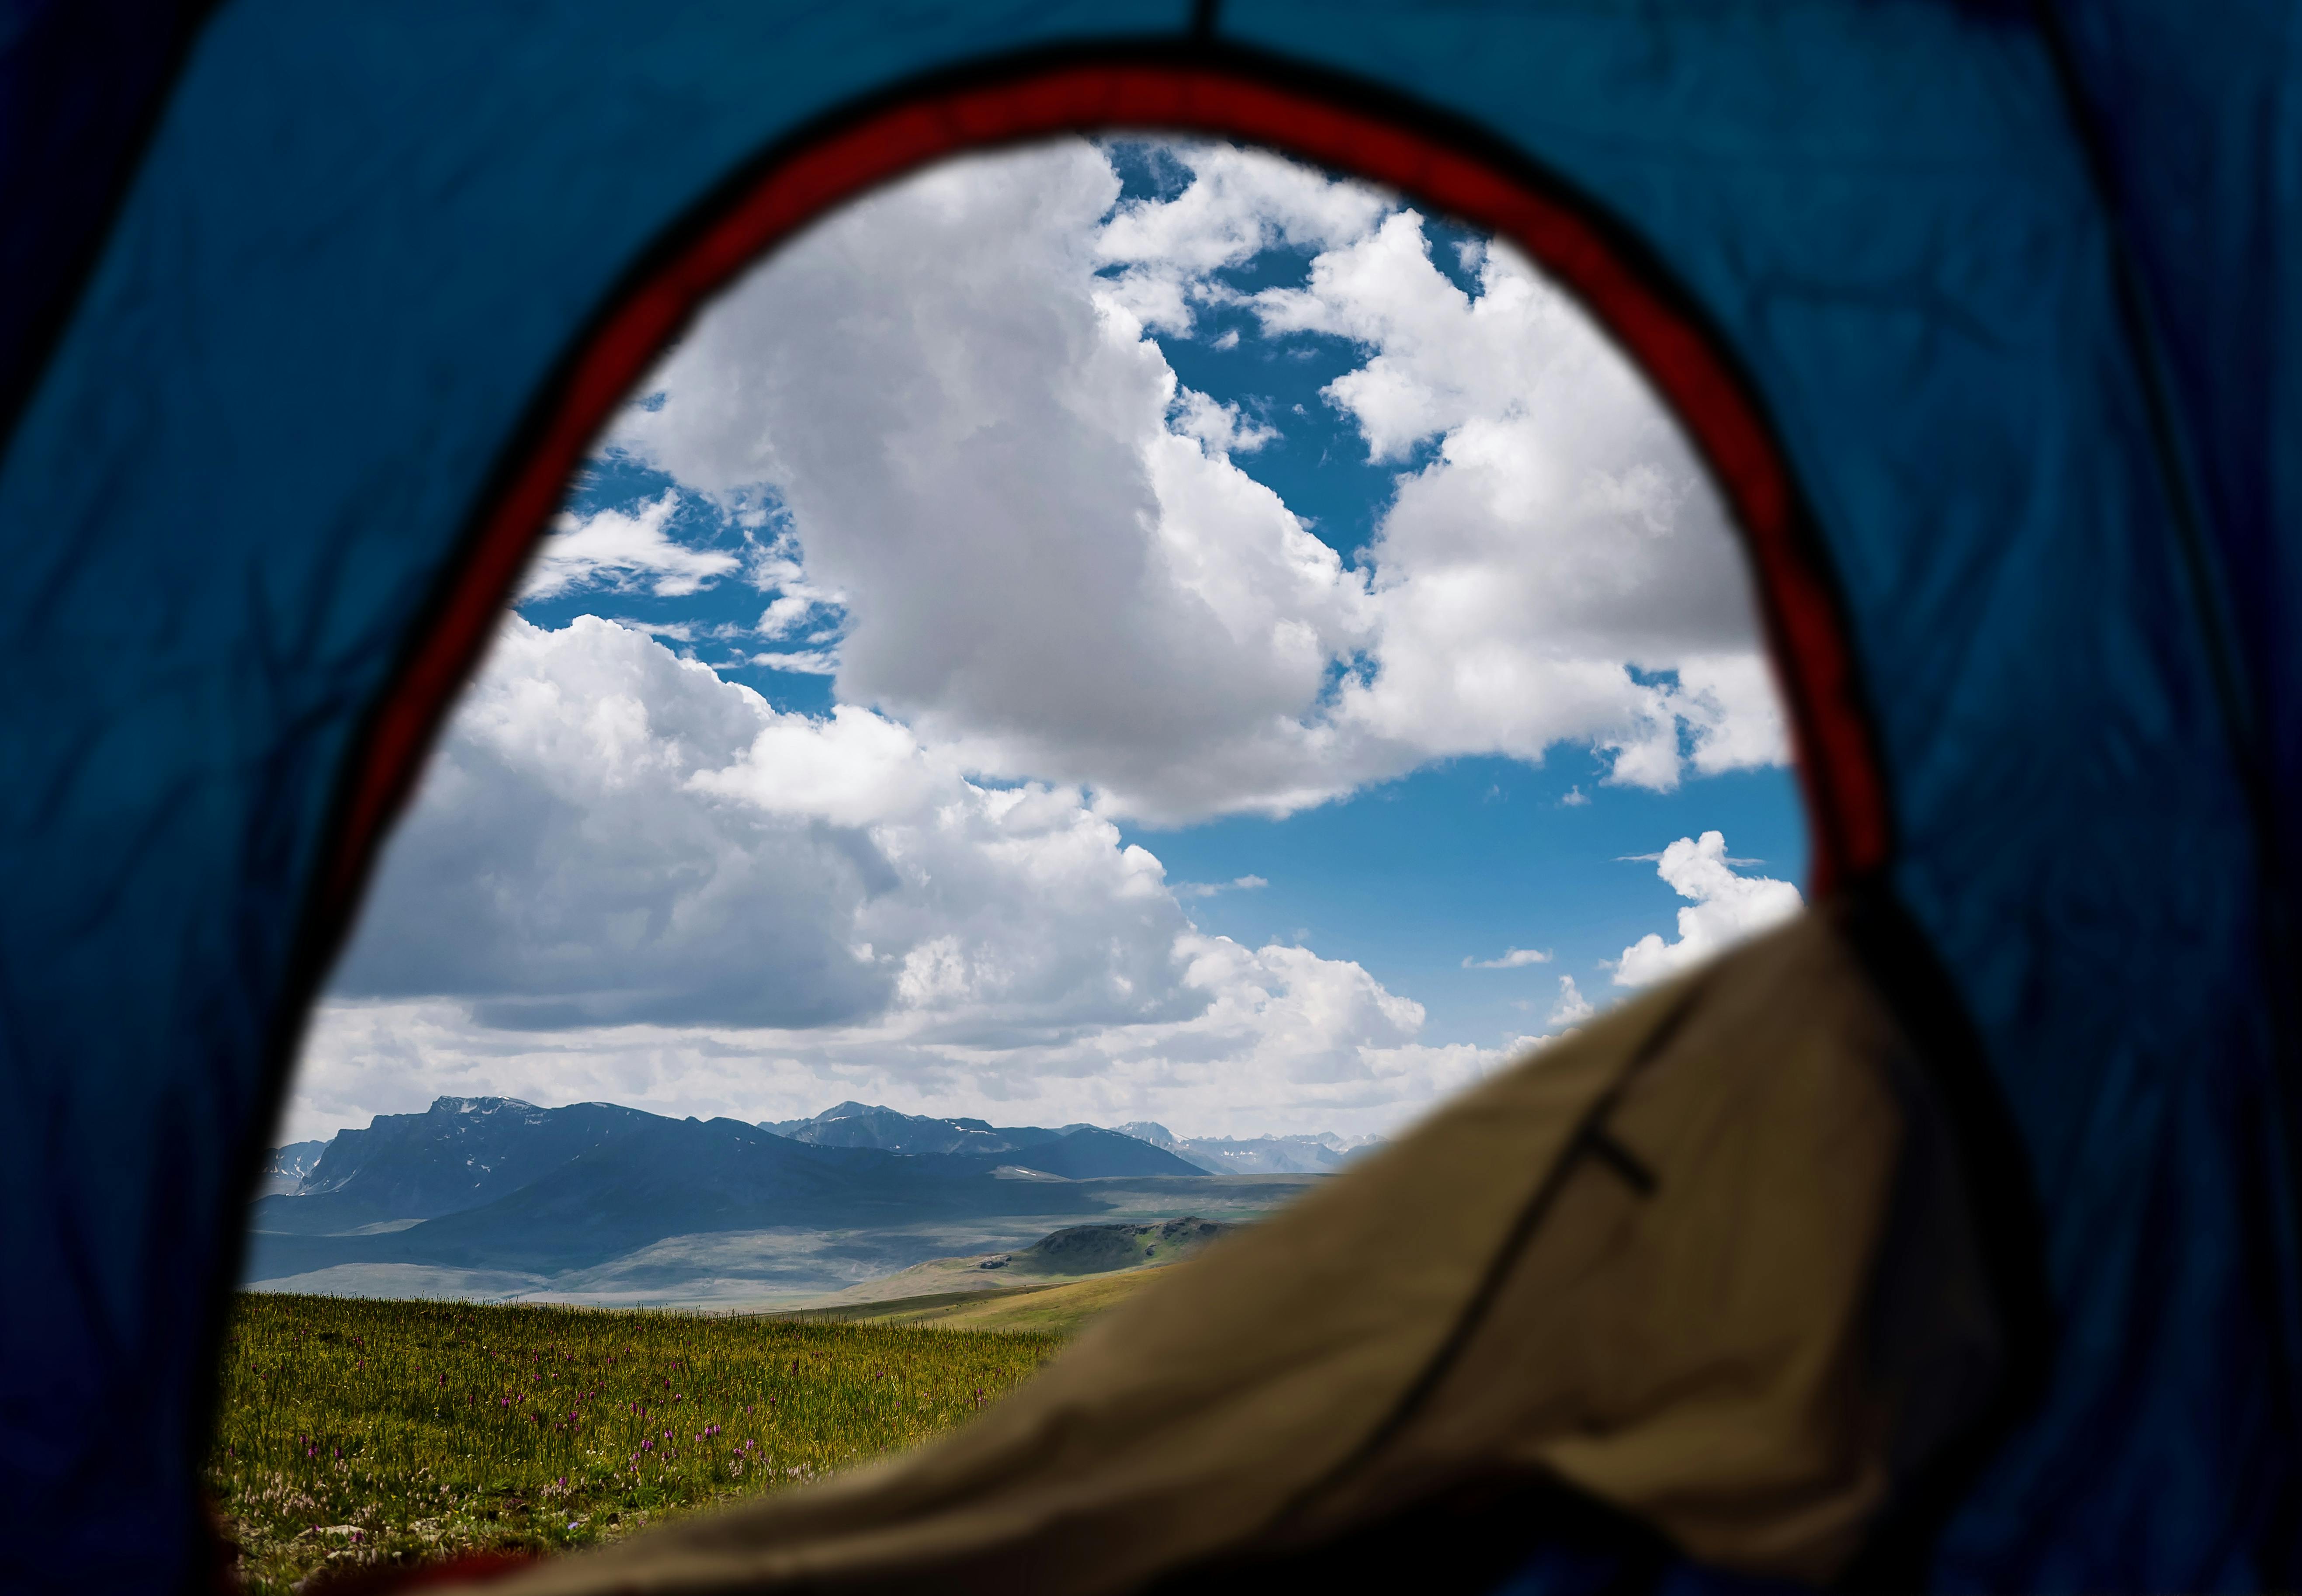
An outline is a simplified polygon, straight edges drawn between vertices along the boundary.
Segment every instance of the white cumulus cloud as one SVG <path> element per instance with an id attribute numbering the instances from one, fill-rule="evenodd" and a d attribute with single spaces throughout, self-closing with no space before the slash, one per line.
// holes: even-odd
<path id="1" fill-rule="evenodd" d="M 1562 975 L 1559 979 L 1559 995 L 1548 1018 L 1548 1023 L 1552 1029 L 1575 1026 L 1592 1017 L 1597 1010 L 1581 992 L 1573 976 Z"/>
<path id="2" fill-rule="evenodd" d="M 500 1092 L 554 1102 L 596 1096 L 676 1112 L 788 1117 L 846 1096 L 970 1114 L 997 1102 L 1061 1121 L 1162 1116 L 1218 1129 L 1382 1127 L 1499 1061 L 1500 1050 L 1419 1044 L 1424 1012 L 1354 964 L 1286 945 L 1248 947 L 1195 928 L 1159 861 L 1065 787 L 981 785 L 897 721 L 850 705 L 819 718 L 783 712 L 637 631 L 587 617 L 553 632 L 514 617 L 448 728 L 417 802 L 397 835 L 306 1052 L 291 1116 L 298 1135 L 417 1105 L 436 1092 Z"/>
<path id="3" fill-rule="evenodd" d="M 620 421 L 613 443 L 730 507 L 771 496 L 789 516 L 780 597 L 762 622 L 777 635 L 838 604 L 837 696 L 880 708 L 987 775 L 1079 785 L 1103 813 L 1172 824 L 1242 810 L 1282 815 L 1449 756 L 1499 753 L 1534 760 L 1562 742 L 1601 750 L 1617 781 L 1648 786 L 1784 758 L 1782 726 L 1755 640 L 1746 575 L 1711 488 L 1644 384 L 1580 313 L 1508 251 L 1477 249 L 1470 293 L 1432 262 L 1421 219 L 1374 192 L 1266 155 L 1212 145 L 1173 147 L 1185 181 L 1169 198 L 1124 202 L 1108 155 L 1077 141 L 945 165 L 843 212 L 764 265 L 709 312 Z M 1365 357 L 1325 391 L 1377 460 L 1399 466 L 1396 496 L 1364 561 L 1348 567 L 1243 466 L 1276 436 L 1271 419 L 1183 387 L 1152 333 L 1185 333 L 1215 303 L 1251 311 L 1267 340 L 1340 340 Z M 1276 244 L 1314 252 L 1303 285 L 1241 297 L 1221 272 Z"/>
<path id="4" fill-rule="evenodd" d="M 1276 247 L 1333 248 L 1361 237 L 1393 206 L 1382 192 L 1354 181 L 1332 180 L 1308 168 L 1256 151 L 1219 144 L 1190 143 L 1164 146 L 1163 156 L 1188 172 L 1189 181 L 1172 198 L 1138 200 L 1119 206 L 1095 235 L 1097 260 L 1121 269 L 1100 287 L 1105 299 L 1147 327 L 1185 335 L 1196 328 L 1195 307 L 1233 298 L 1214 274 Z"/>
<path id="5" fill-rule="evenodd" d="M 1199 1001 L 1180 977 L 1176 939 L 1191 929 L 1151 854 L 1121 845 L 1117 831 L 1066 788 L 979 786 L 896 721 L 847 705 L 821 718 L 786 713 L 637 632 L 588 617 L 550 632 L 514 617 L 451 723 L 416 806 L 395 838 L 336 987 L 347 994 L 468 996 L 491 1024 L 548 1026 L 650 1020 L 802 1025 L 875 1017 L 920 979 L 915 952 L 945 935 L 962 937 L 966 995 L 978 1011 L 1043 1024 L 1107 1023 L 1184 1013 Z"/>
<path id="6" fill-rule="evenodd" d="M 1436 449 L 1428 464 L 1403 477 L 1374 550 L 1378 670 L 1349 685 L 1336 716 L 1366 737 L 1412 749 L 1419 758 L 1497 752 L 1534 760 L 1557 742 L 1585 742 L 1613 752 L 1613 779 L 1658 789 L 1677 785 L 1684 736 L 1701 772 L 1781 760 L 1784 736 L 1766 668 L 1754 642 L 1747 574 L 1706 477 L 1642 381 L 1569 302 L 1506 248 L 1480 252 L 1476 295 L 1462 291 L 1432 261 L 1419 216 L 1400 211 L 1348 246 L 1317 257 L 1304 288 L 1265 290 L 1254 303 L 1269 332 L 1332 333 L 1375 352 L 1365 365 L 1330 383 L 1326 396 L 1355 420 L 1374 458 L 1404 462 L 1424 445 Z"/>
<path id="7" fill-rule="evenodd" d="M 1695 838 L 1681 838 L 1669 844 L 1659 856 L 1657 873 L 1692 904 L 1676 914 L 1677 940 L 1669 943 L 1651 932 L 1624 951 L 1615 968 L 1614 982 L 1624 987 L 1646 986 L 1680 973 L 1747 937 L 1794 917 L 1802 906 L 1802 897 L 1795 885 L 1777 878 L 1740 876 L 1726 853 L 1723 833 L 1712 829 Z"/>
<path id="8" fill-rule="evenodd" d="M 1315 750 L 1324 733 L 1303 723 L 1336 660 L 1365 643 L 1371 624 L 1365 581 L 1302 526 L 1276 494 L 1231 463 L 1261 434 L 1237 412 L 1186 394 L 1138 319 L 1113 298 L 1097 239 L 1120 184 L 1103 154 L 1080 143 L 947 166 L 865 200 L 776 256 L 714 307 L 649 384 L 652 406 L 626 411 L 615 442 L 724 502 L 770 492 L 788 512 L 812 590 L 844 595 L 836 689 L 843 701 L 880 706 L 976 770 L 1091 786 L 1107 812 L 1185 819 L 1236 807 L 1295 807 L 1340 790 Z"/>

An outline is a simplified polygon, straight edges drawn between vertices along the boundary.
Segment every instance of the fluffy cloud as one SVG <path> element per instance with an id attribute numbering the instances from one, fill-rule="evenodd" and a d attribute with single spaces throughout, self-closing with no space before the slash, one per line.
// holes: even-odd
<path id="1" fill-rule="evenodd" d="M 1794 884 L 1773 878 L 1740 876 L 1733 867 L 1740 861 L 1727 858 L 1723 833 L 1714 830 L 1673 842 L 1659 856 L 1657 873 L 1692 904 L 1677 913 L 1678 940 L 1668 943 L 1651 932 L 1624 951 L 1613 974 L 1616 984 L 1637 987 L 1662 980 L 1700 963 L 1737 942 L 1794 916 L 1802 905 L 1802 896 Z"/>
<path id="2" fill-rule="evenodd" d="M 847 705 L 819 719 L 786 713 L 637 632 L 588 617 L 554 632 L 513 618 L 442 742 L 418 802 L 398 835 L 306 1054 L 292 1117 L 300 1134 L 465 1089 L 778 1118 L 822 1107 L 827 1091 L 971 1113 L 1001 1101 L 1064 1118 L 1166 1116 L 1221 1130 L 1327 1119 L 1375 1128 L 1497 1062 L 1499 1051 L 1418 1045 L 1424 1012 L 1351 964 L 1281 945 L 1252 949 L 1195 928 L 1157 861 L 1064 788 L 979 785 L 896 721 Z"/>
<path id="3" fill-rule="evenodd" d="M 395 840 L 336 989 L 369 995 L 458 995 L 478 1001 L 483 1018 L 501 1025 L 679 1020 L 795 1026 L 873 1018 L 894 1003 L 927 1010 L 964 1002 L 977 1020 L 1014 1014 L 1033 1027 L 1180 1017 L 1197 1004 L 1173 945 L 1189 928 L 1155 860 L 1063 789 L 977 786 L 897 723 L 849 705 L 821 719 L 776 712 L 762 698 L 634 631 L 587 617 L 556 633 L 513 618 L 451 725 L 415 810 Z"/>
<path id="4" fill-rule="evenodd" d="M 1394 206 L 1382 192 L 1355 182 L 1332 180 L 1308 168 L 1258 152 L 1223 145 L 1168 145 L 1155 156 L 1172 163 L 1189 181 L 1170 199 L 1131 202 L 1118 208 L 1095 233 L 1094 247 L 1100 262 L 1118 269 L 1103 290 L 1109 300 L 1147 328 L 1186 336 L 1195 329 L 1195 307 L 1236 298 L 1214 274 L 1273 248 L 1327 250 L 1348 245 L 1376 225 Z"/>
<path id="5" fill-rule="evenodd" d="M 1367 190 L 1252 151 L 1182 146 L 1189 181 L 1172 198 L 1117 205 L 1120 183 L 1102 151 L 1073 143 L 946 165 L 843 213 L 765 265 L 705 316 L 620 423 L 614 443 L 727 505 L 776 500 L 806 557 L 766 624 L 786 631 L 836 592 L 847 627 L 836 659 L 837 695 L 883 709 L 976 771 L 1081 785 L 1103 812 L 1174 824 L 1241 809 L 1281 814 L 1450 755 L 1500 752 L 1533 760 L 1562 741 L 1609 751 L 1615 780 L 1668 788 L 1683 775 L 1780 760 L 1783 736 L 1753 634 L 1745 574 L 1706 480 L 1641 382 L 1575 309 L 1503 252 L 1480 256 L 1475 294 L 1462 290 L 1430 260 L 1421 220 Z M 1180 385 L 1149 330 L 1187 333 L 1205 305 L 1248 307 L 1270 337 L 1346 340 L 1368 357 L 1326 391 L 1377 459 L 1400 464 L 1398 494 L 1366 563 L 1348 568 L 1238 463 L 1273 436 L 1268 424 Z M 1315 252 L 1304 286 L 1240 297 L 1219 274 L 1276 244 Z"/>
<path id="6" fill-rule="evenodd" d="M 1577 984 L 1572 976 L 1562 975 L 1559 979 L 1559 995 L 1546 1022 L 1552 1028 L 1572 1027 L 1593 1017 L 1597 1010 L 1580 991 Z"/>
<path id="7" fill-rule="evenodd" d="M 1336 718 L 1419 757 L 1500 752 L 1534 760 L 1553 743 L 1583 740 L 1613 751 L 1615 779 L 1667 789 L 1680 778 L 1682 734 L 1692 739 L 1693 765 L 1704 772 L 1780 760 L 1783 739 L 1769 682 L 1753 643 L 1747 575 L 1713 493 L 1678 433 L 1638 376 L 1571 305 L 1507 250 L 1479 253 L 1476 295 L 1457 289 L 1431 259 L 1419 217 L 1401 211 L 1349 246 L 1319 256 L 1303 289 L 1264 290 L 1253 302 L 1270 332 L 1327 332 L 1375 351 L 1369 362 L 1330 384 L 1327 398 L 1353 417 L 1375 459 L 1403 461 L 1435 442 L 1435 458 L 1404 478 L 1373 553 L 1380 619 L 1374 674 L 1349 684 Z"/>
<path id="8" fill-rule="evenodd" d="M 1222 403 L 1204 393 L 1184 388 L 1170 408 L 1169 423 L 1175 431 L 1197 441 L 1206 453 L 1226 458 L 1234 453 L 1252 453 L 1279 437 L 1276 430 L 1243 416 L 1238 405 Z"/>
<path id="9" fill-rule="evenodd" d="M 1187 1134 L 1238 1135 L 1340 1130 L 1346 1134 L 1392 1133 L 1431 1102 L 1490 1072 L 1537 1039 L 1521 1037 L 1495 1048 L 1414 1042 L 1419 1008 L 1386 992 L 1359 968 L 1277 945 L 1254 950 L 1212 937 L 1189 945 L 1187 974 L 1209 1001 L 1192 1020 L 1088 1029 L 1021 1045 L 989 1046 L 904 1010 L 875 1023 L 791 1030 L 701 1025 L 584 1027 L 545 1033 L 487 1027 L 455 1000 L 330 999 L 316 1013 L 281 1135 L 290 1139 L 325 1136 L 377 1113 L 419 1111 L 435 1094 L 518 1096 L 537 1102 L 613 1101 L 662 1113 L 759 1120 L 799 1117 L 849 1097 L 931 1115 L 988 1115 L 1004 1122 L 1116 1124 L 1149 1117 Z"/>
<path id="10" fill-rule="evenodd" d="M 769 262 L 710 313 L 625 417 L 616 441 L 701 491 L 779 500 L 806 550 L 806 579 L 846 596 L 836 685 L 841 700 L 882 707 L 972 768 L 1003 777 L 1093 784 L 1111 811 L 1184 817 L 1254 802 L 1282 808 L 1331 794 L 1301 714 L 1321 693 L 1331 663 L 1369 637 L 1366 584 L 1231 459 L 1255 434 L 1235 414 L 1183 394 L 1164 357 L 1098 276 L 1097 230 L 1118 197 L 1118 181 L 1102 154 L 1077 145 L 947 167 L 865 201 Z"/>

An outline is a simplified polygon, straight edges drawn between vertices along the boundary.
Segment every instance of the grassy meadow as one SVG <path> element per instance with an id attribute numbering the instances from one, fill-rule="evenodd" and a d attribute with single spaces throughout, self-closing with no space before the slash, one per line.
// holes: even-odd
<path id="1" fill-rule="evenodd" d="M 958 1424 L 1035 1372 L 1061 1344 L 1062 1335 L 1037 1330 L 958 1330 L 911 1325 L 248 1294 L 239 1298 L 223 1361 L 217 1429 L 206 1482 L 245 1589 L 258 1595 L 324 1587 L 335 1576 L 478 1550 L 540 1551 L 590 1545 L 713 1502 L 805 1482 L 883 1452 L 910 1446 Z"/>

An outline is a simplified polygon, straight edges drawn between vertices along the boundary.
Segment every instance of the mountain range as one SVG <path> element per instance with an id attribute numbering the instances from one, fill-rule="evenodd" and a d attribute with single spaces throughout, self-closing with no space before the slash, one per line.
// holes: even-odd
<path id="1" fill-rule="evenodd" d="M 245 1280 L 281 1288 L 424 1294 L 597 1293 L 610 1276 L 619 1290 L 676 1295 L 696 1280 L 752 1281 L 763 1293 L 838 1289 L 864 1276 L 955 1251 L 1005 1247 L 1038 1230 L 1086 1218 L 1155 1220 L 1203 1210 L 1250 1217 L 1291 1195 L 1302 1178 L 1256 1184 L 1269 1166 L 1210 1165 L 1207 1155 L 1152 1126 L 1160 1139 L 1089 1125 L 1001 1128 L 976 1119 L 937 1120 L 850 1102 L 808 1119 L 754 1125 L 730 1119 L 675 1119 L 604 1103 L 544 1108 L 515 1099 L 440 1097 L 424 1113 L 376 1116 L 368 1127 L 277 1150 L 252 1212 Z"/>

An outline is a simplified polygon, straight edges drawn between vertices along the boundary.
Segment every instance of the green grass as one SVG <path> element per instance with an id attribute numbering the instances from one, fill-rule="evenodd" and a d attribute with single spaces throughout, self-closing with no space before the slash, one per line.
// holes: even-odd
<path id="1" fill-rule="evenodd" d="M 1062 1343 L 1059 1335 L 536 1307 L 263 1295 L 239 1298 L 221 1372 L 218 1428 L 206 1480 L 247 1589 L 256 1596 L 289 1592 L 308 1578 L 482 1550 L 543 1551 L 596 1543 L 710 1503 L 805 1482 L 951 1428 L 1033 1373 Z"/>

